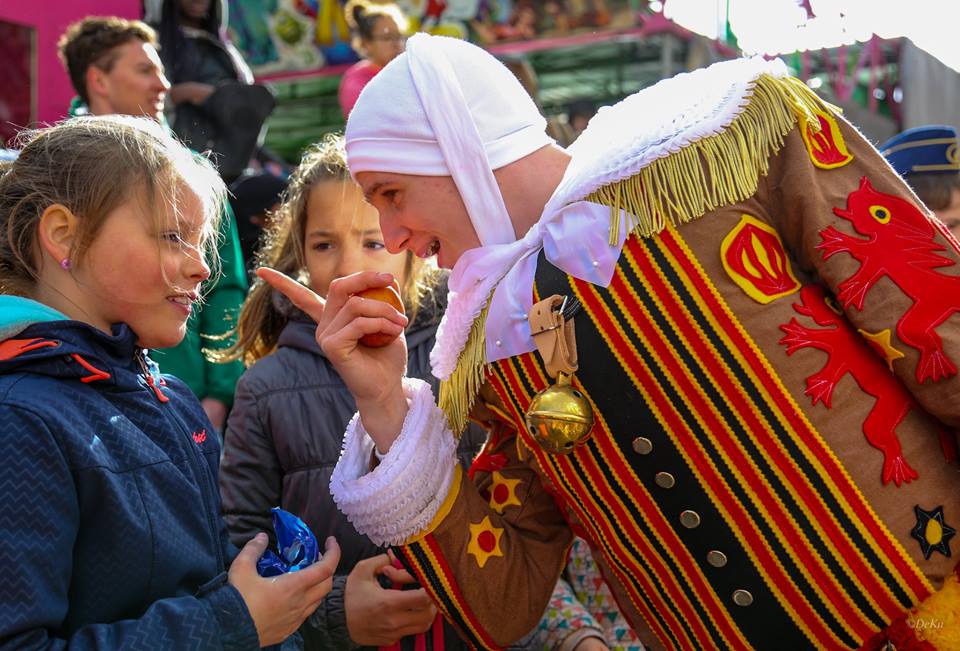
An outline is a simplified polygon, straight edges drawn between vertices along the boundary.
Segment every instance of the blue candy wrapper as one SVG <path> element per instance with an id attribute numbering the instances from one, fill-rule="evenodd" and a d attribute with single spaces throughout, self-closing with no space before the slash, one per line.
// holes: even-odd
<path id="1" fill-rule="evenodd" d="M 267 549 L 257 563 L 257 569 L 260 576 L 269 577 L 300 570 L 316 562 L 320 558 L 318 541 L 305 523 L 296 516 L 275 506 L 272 510 L 273 523 L 280 555 L 271 550 Z"/>

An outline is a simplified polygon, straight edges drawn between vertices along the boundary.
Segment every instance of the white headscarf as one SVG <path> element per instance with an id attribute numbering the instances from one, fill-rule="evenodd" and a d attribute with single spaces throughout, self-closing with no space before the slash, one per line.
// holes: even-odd
<path id="1" fill-rule="evenodd" d="M 452 176 L 482 246 L 513 242 L 517 237 L 492 172 L 554 142 L 545 133 L 546 121 L 514 75 L 485 50 L 463 41 L 419 33 L 408 40 L 406 52 L 389 63 L 362 91 L 346 126 L 346 147 L 349 170 L 355 179 L 357 172 L 370 171 L 432 176 Z"/>

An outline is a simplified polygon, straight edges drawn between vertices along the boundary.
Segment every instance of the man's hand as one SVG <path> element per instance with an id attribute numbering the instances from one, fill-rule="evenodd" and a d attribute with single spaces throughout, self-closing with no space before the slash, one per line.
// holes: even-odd
<path id="1" fill-rule="evenodd" d="M 255 564 L 268 546 L 267 534 L 261 533 L 245 545 L 234 561 L 228 573 L 228 581 L 240 593 L 255 624 L 261 647 L 280 643 L 296 631 L 304 620 L 317 609 L 320 602 L 332 588 L 332 577 L 340 558 L 339 546 L 333 537 L 327 539 L 325 552 L 319 561 L 302 570 L 269 578 L 259 577 Z"/>
<path id="2" fill-rule="evenodd" d="M 387 452 L 403 426 L 408 409 L 401 382 L 406 366 L 407 355 L 405 339 L 401 335 L 408 322 L 407 317 L 385 302 L 361 298 L 355 294 L 372 287 L 388 287 L 393 281 L 392 275 L 373 272 L 360 272 L 332 281 L 326 299 L 285 275 L 269 268 L 259 268 L 256 274 L 286 296 L 298 307 L 318 323 L 316 340 L 355 398 L 364 427 L 373 439 L 381 453 Z M 377 333 L 398 337 L 386 346 L 372 348 L 358 343 L 363 336 Z"/>
<path id="3" fill-rule="evenodd" d="M 215 91 L 216 87 L 210 84 L 198 82 L 183 82 L 172 86 L 169 92 L 170 100 L 175 104 L 190 103 L 198 106 L 208 99 Z"/>
<path id="4" fill-rule="evenodd" d="M 406 585 L 416 581 L 407 571 L 390 566 L 390 556 L 383 554 L 360 561 L 347 577 L 344 599 L 348 631 L 353 642 L 362 646 L 390 646 L 402 637 L 427 631 L 436 617 L 437 609 L 424 589 L 408 590 L 384 589 L 377 580 L 377 574 L 384 574 L 396 585 Z"/>

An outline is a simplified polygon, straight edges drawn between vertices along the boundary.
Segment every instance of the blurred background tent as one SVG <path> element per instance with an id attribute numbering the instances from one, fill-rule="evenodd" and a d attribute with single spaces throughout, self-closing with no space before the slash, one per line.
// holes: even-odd
<path id="1" fill-rule="evenodd" d="M 800 78 L 842 109 L 876 143 L 903 129 L 926 123 L 960 124 L 960 54 L 955 33 L 960 22 L 960 3 L 930 0 L 748 0 L 398 0 L 411 18 L 412 28 L 469 39 L 481 44 L 524 76 L 553 124 L 564 125 L 587 109 L 612 102 L 668 76 L 740 54 L 781 56 Z M 336 98 L 341 73 L 358 59 L 352 50 L 340 0 L 227 0 L 230 34 L 259 81 L 270 84 L 278 103 L 268 122 L 267 146 L 293 163 L 303 148 L 329 131 L 341 129 L 344 123 Z M 75 0 L 69 3 L 38 3 L 30 0 L 2 0 L 0 10 L 0 133 L 5 141 L 24 125 L 63 118 L 72 93 L 55 51 L 55 41 L 69 22 L 88 14 L 142 17 L 143 0 Z"/>

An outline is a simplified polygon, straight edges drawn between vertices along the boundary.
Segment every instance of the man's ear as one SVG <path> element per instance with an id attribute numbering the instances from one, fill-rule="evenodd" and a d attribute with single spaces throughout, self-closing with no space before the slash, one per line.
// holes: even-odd
<path id="1" fill-rule="evenodd" d="M 89 65 L 86 71 L 85 76 L 86 93 L 88 98 L 97 97 L 105 97 L 109 95 L 109 82 L 106 72 L 95 65 Z"/>
<path id="2" fill-rule="evenodd" d="M 51 257 L 55 261 L 59 263 L 65 259 L 69 259 L 77 237 L 79 221 L 76 215 L 68 208 L 60 204 L 53 204 L 46 208 L 40 218 L 38 226 L 38 241 L 42 255 Z"/>

